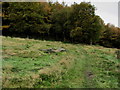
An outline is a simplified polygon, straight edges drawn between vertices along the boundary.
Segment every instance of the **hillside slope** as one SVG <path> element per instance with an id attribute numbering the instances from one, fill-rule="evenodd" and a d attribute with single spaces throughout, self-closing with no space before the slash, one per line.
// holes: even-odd
<path id="1" fill-rule="evenodd" d="M 119 88 L 120 86 L 119 75 L 120 77 L 119 70 L 120 64 L 119 60 L 116 59 L 115 52 L 118 49 L 106 48 L 105 48 L 101 46 L 91 46 L 87 45 L 77 44 L 64 43 L 55 41 L 51 41 L 28 39 L 19 38 L 1 37 L 2 39 L 2 54 L 3 60 L 2 59 L 3 68 L 2 66 L 3 72 L 3 87 L 6 88 L 21 88 L 19 87 L 26 88 L 24 87 L 29 88 L 31 87 L 36 88 Z M 61 47 L 66 49 L 66 52 L 47 53 L 40 51 L 40 49 L 61 48 Z"/>

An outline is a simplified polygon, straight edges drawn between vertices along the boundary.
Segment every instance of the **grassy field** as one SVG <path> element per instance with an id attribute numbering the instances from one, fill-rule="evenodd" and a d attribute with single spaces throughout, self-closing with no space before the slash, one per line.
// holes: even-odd
<path id="1" fill-rule="evenodd" d="M 5 37 L 0 37 L 1 38 L 2 38 L 2 64 L 3 74 L 2 76 L 3 82 L 2 86 L 5 88 L 119 88 L 120 86 L 120 80 L 119 82 L 120 76 L 120 69 L 119 71 L 120 65 L 120 60 L 116 59 L 115 51 L 118 49 L 106 48 L 105 48 L 101 46 L 93 46 L 78 44 L 74 44 L 66 43 L 55 41 L 36 40 L 32 39 L 15 38 Z M 64 52 L 52 53 L 43 53 L 45 52 L 38 50 L 40 49 L 58 48 L 62 47 L 66 49 L 67 50 Z"/>

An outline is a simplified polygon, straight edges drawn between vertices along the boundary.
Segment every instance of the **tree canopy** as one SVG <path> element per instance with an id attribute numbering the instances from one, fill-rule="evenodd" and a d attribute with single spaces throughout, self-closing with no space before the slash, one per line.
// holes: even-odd
<path id="1" fill-rule="evenodd" d="M 61 4 L 58 2 L 52 3 L 54 2 L 4 2 L 2 3 L 3 9 L 2 7 L 3 15 L 3 26 L 10 26 L 7 28 L 3 28 L 3 35 L 16 36 L 23 37 L 34 37 L 41 38 L 46 39 L 44 38 L 49 38 L 57 40 L 66 41 L 74 43 L 78 43 L 93 44 L 98 44 L 110 47 L 115 46 L 113 47 L 117 47 L 119 46 L 118 43 L 120 43 L 120 29 L 114 26 L 107 24 L 109 25 L 105 25 L 103 20 L 99 16 L 95 14 L 95 10 L 96 10 L 95 6 L 93 4 L 92 6 L 90 2 L 81 2 L 80 4 L 74 3 L 73 5 L 69 6 L 67 6 L 64 2 Z"/>

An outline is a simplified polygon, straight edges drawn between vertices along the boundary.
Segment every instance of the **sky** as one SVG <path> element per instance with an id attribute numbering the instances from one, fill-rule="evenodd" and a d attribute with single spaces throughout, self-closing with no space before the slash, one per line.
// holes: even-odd
<path id="1" fill-rule="evenodd" d="M 95 11 L 96 15 L 98 15 L 104 20 L 105 24 L 110 23 L 118 27 L 118 3 L 120 0 L 52 0 L 53 2 L 57 1 L 61 3 L 61 2 L 65 1 L 63 2 L 66 2 L 66 4 L 70 5 L 74 3 L 74 2 L 79 3 L 83 1 L 90 2 L 91 2 L 91 4 L 95 6 L 97 10 Z"/>

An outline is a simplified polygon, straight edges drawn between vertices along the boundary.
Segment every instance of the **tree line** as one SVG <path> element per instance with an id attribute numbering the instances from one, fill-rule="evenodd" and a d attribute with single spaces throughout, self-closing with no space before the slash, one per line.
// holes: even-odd
<path id="1" fill-rule="evenodd" d="M 95 6 L 93 4 L 92 6 L 90 2 L 82 2 L 79 4 L 75 3 L 70 6 L 67 6 L 64 2 L 61 4 L 58 2 L 52 3 L 54 2 L 8 2 L 4 2 L 2 3 L 3 9 L 2 7 L 3 26 L 4 26 L 3 30 L 3 35 L 6 36 L 12 36 L 27 37 L 32 38 L 51 39 L 58 40 L 66 42 L 76 43 L 95 44 L 99 44 L 108 47 L 115 47 L 120 48 L 120 28 L 113 26 L 115 25 L 109 24 L 105 25 L 103 20 L 99 16 L 95 14 L 95 10 L 96 10 Z M 6 29 L 5 27 L 6 25 L 7 27 Z"/>

